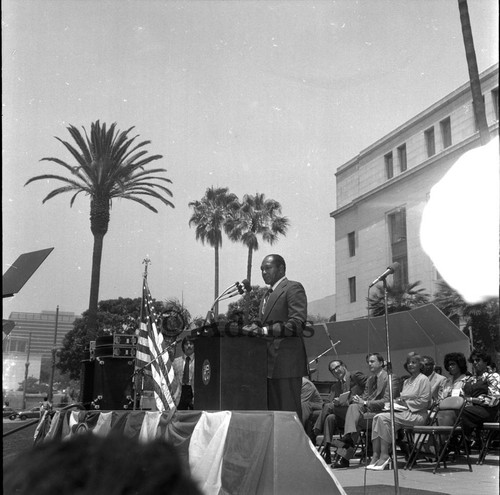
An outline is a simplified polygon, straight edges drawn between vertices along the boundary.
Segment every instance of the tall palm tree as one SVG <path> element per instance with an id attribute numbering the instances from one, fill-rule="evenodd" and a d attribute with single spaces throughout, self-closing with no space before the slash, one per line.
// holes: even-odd
<path id="1" fill-rule="evenodd" d="M 230 216 L 226 224 L 228 235 L 233 241 L 240 241 L 248 248 L 247 271 L 247 279 L 251 283 L 251 276 L 253 252 L 259 250 L 259 236 L 261 236 L 263 241 L 273 245 L 278 239 L 279 235 L 286 235 L 289 225 L 289 221 L 287 217 L 281 216 L 282 209 L 280 203 L 273 199 L 266 199 L 264 194 L 257 193 L 254 195 L 245 195 L 239 209 Z"/>
<path id="2" fill-rule="evenodd" d="M 458 0 L 458 5 L 462 31 L 469 76 L 473 105 L 475 119 L 477 127 L 479 131 L 481 144 L 484 145 L 488 143 L 490 139 L 489 131 L 486 116 L 484 99 L 482 94 L 477 61 L 474 45 L 472 31 L 468 9 L 467 0 Z"/>
<path id="3" fill-rule="evenodd" d="M 91 124 L 90 137 L 84 127 L 84 136 L 73 124 L 67 128 L 77 147 L 57 137 L 74 158 L 76 165 L 72 165 L 58 158 L 48 157 L 40 160 L 53 162 L 65 168 L 72 175 L 68 177 L 51 174 L 46 174 L 34 177 L 28 180 L 25 185 L 41 180 L 53 179 L 61 181 L 64 185 L 53 190 L 43 199 L 43 203 L 61 193 L 74 192 L 69 204 L 71 208 L 80 192 L 90 196 L 90 227 L 94 238 L 88 320 L 88 329 L 92 336 L 96 334 L 98 299 L 103 242 L 104 237 L 107 232 L 113 198 L 121 198 L 136 202 L 154 212 L 159 212 L 139 195 L 158 199 L 167 206 L 175 207 L 164 195 L 172 196 L 171 191 L 166 187 L 151 181 L 160 181 L 171 183 L 171 180 L 154 174 L 166 172 L 164 168 L 157 168 L 146 171 L 144 167 L 152 161 L 160 159 L 162 155 L 153 155 L 145 156 L 148 152 L 142 148 L 151 142 L 146 140 L 134 145 L 137 135 L 129 139 L 128 135 L 134 126 L 123 132 L 116 130 L 116 122 L 107 129 L 106 124 L 97 121 Z"/>
<path id="4" fill-rule="evenodd" d="M 462 330 L 468 335 L 471 341 L 471 347 L 478 348 L 489 353 L 497 362 L 496 352 L 500 351 L 500 337 L 498 328 L 499 312 L 499 298 L 492 298 L 484 302 L 475 304 L 469 304 L 456 290 L 451 287 L 444 281 L 437 282 L 437 289 L 432 302 L 449 318 L 458 326 L 463 326 Z"/>
<path id="5" fill-rule="evenodd" d="M 219 249 L 222 245 L 222 231 L 225 230 L 225 225 L 229 212 L 233 212 L 239 208 L 239 204 L 237 196 L 229 192 L 229 188 L 215 188 L 212 186 L 207 189 L 203 198 L 189 203 L 189 207 L 193 208 L 193 213 L 189 221 L 189 226 L 196 226 L 196 240 L 201 240 L 202 244 L 208 243 L 215 250 L 215 273 L 214 300 L 219 296 Z M 214 307 L 216 316 L 218 312 L 218 305 Z"/>
<path id="6" fill-rule="evenodd" d="M 424 288 L 416 288 L 421 282 L 418 281 L 404 285 L 399 285 L 393 286 L 387 283 L 388 313 L 395 313 L 409 310 L 428 303 L 430 295 L 426 293 Z M 377 286 L 375 294 L 368 299 L 368 307 L 372 316 L 381 316 L 385 314 L 384 291 L 383 287 Z"/>

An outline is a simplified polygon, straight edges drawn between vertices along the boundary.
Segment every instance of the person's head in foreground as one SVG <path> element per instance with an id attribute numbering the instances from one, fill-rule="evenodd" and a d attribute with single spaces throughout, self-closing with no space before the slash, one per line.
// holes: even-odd
<path id="1" fill-rule="evenodd" d="M 202 495 L 200 491 L 183 466 L 176 450 L 173 446 L 160 439 L 145 443 L 122 435 L 114 434 L 104 437 L 89 433 L 74 436 L 68 440 L 52 440 L 39 444 L 15 457 L 4 469 L 3 491 L 5 495 L 151 495 L 165 494 L 174 495 Z"/>

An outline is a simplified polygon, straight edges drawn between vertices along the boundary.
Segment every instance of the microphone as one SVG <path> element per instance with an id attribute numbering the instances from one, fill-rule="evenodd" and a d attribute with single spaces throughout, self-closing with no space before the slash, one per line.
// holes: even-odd
<path id="1" fill-rule="evenodd" d="M 252 288 L 249 281 L 247 279 L 243 279 L 242 282 L 242 284 L 246 292 L 246 293 L 250 293 L 252 290 Z"/>
<path id="2" fill-rule="evenodd" d="M 378 277 L 369 285 L 369 289 L 370 288 L 379 282 L 383 280 L 388 276 L 394 273 L 395 271 L 401 265 L 397 262 L 394 262 Z"/>
<path id="3" fill-rule="evenodd" d="M 231 285 L 230 289 L 223 292 L 220 297 L 230 296 L 235 295 L 242 292 L 241 285 L 239 282 L 236 282 L 232 287 Z"/>

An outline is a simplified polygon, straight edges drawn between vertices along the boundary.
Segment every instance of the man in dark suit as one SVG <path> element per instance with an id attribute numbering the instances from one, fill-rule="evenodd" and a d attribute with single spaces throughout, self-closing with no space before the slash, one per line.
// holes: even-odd
<path id="1" fill-rule="evenodd" d="M 268 410 L 289 411 L 295 411 L 300 421 L 302 420 L 301 391 L 303 376 L 307 375 L 307 357 L 303 340 L 303 333 L 305 326 L 307 314 L 307 296 L 301 283 L 286 279 L 286 269 L 285 260 L 280 255 L 274 254 L 265 257 L 261 265 L 262 276 L 269 289 L 260 303 L 259 313 L 260 319 L 242 328 L 245 334 L 261 336 L 267 340 L 267 384 Z"/>
<path id="2" fill-rule="evenodd" d="M 321 413 L 314 426 L 313 432 L 316 436 L 323 433 L 324 437 L 323 442 L 325 446 L 325 461 L 330 464 L 330 445 L 332 440 L 332 436 L 338 428 L 342 428 L 343 426 L 349 403 L 354 396 L 363 392 L 368 377 L 359 371 L 350 372 L 341 360 L 335 359 L 330 362 L 328 368 L 336 380 L 332 385 L 328 400 L 323 406 Z M 349 397 L 344 402 L 340 402 L 340 395 L 343 393 L 349 393 Z"/>
<path id="3" fill-rule="evenodd" d="M 338 448 L 337 453 L 340 457 L 332 466 L 332 468 L 340 468 L 349 466 L 349 460 L 354 453 L 354 446 L 356 445 L 359 435 L 358 431 L 362 428 L 367 426 L 366 421 L 363 417 L 363 414 L 369 412 L 374 413 L 379 412 L 384 408 L 384 404 L 389 401 L 388 375 L 384 368 L 384 359 L 382 355 L 378 353 L 367 354 L 366 360 L 370 371 L 370 375 L 366 382 L 365 389 L 361 395 L 354 395 L 348 408 L 346 413 L 344 425 L 344 435 L 342 440 L 332 442 L 333 446 Z"/>

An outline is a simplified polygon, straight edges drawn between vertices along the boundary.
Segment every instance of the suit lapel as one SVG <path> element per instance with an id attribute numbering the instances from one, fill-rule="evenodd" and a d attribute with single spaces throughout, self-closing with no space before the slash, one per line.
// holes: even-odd
<path id="1" fill-rule="evenodd" d="M 382 396 L 383 394 L 382 393 L 386 379 L 386 372 L 384 371 L 381 372 L 377 380 L 377 386 L 376 390 L 377 396 L 383 397 Z"/>
<path id="2" fill-rule="evenodd" d="M 351 387 L 351 376 L 349 372 L 347 371 L 344 378 L 345 380 L 345 390 L 343 391 L 350 391 Z"/>
<path id="3" fill-rule="evenodd" d="M 288 281 L 285 277 L 275 290 L 270 294 L 265 307 L 262 319 L 263 323 L 266 322 L 273 307 L 280 296 L 285 290 Z M 263 302 L 262 300 L 261 304 L 262 306 Z"/>

